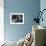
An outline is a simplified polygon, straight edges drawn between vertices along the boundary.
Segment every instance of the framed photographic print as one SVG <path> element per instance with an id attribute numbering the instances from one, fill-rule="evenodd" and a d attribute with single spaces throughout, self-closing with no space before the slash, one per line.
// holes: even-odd
<path id="1" fill-rule="evenodd" d="M 24 13 L 10 13 L 10 24 L 24 24 Z"/>

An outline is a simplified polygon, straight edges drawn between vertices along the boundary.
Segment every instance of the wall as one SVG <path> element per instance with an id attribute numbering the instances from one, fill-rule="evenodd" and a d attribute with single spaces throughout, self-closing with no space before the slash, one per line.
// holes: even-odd
<path id="1" fill-rule="evenodd" d="M 40 0 L 40 7 L 41 11 L 44 9 L 46 9 L 46 0 Z M 44 11 L 42 16 L 43 18 L 43 23 L 41 20 L 40 25 L 41 25 L 46 27 L 46 19 L 45 21 L 46 17 L 46 11 Z"/>
<path id="2" fill-rule="evenodd" d="M 32 25 L 32 21 L 34 18 L 35 17 L 38 15 L 34 14 L 40 10 L 40 0 L 4 0 L 4 32 L 5 40 L 10 41 L 17 41 L 21 38 L 25 36 L 30 30 L 31 32 Z M 20 24 L 16 25 L 17 24 L 14 25 L 10 24 L 10 14 L 11 12 L 18 13 L 19 12 L 20 13 L 24 13 L 24 24 L 18 25 Z"/>
<path id="3" fill-rule="evenodd" d="M 3 42 L 4 40 L 4 10 L 3 5 L 4 7 L 4 2 L 3 1 L 5 0 L 0 0 L 0 42 Z"/>
<path id="4" fill-rule="evenodd" d="M 42 21 L 44 22 L 40 21 L 40 25 L 41 25 L 45 27 L 46 27 L 46 12 L 45 10 L 42 16 L 44 20 Z M 40 10 L 46 9 L 46 0 L 40 0 Z M 46 39 L 45 42 L 46 44 Z M 46 35 L 45 34 L 45 36 L 46 36 Z"/>

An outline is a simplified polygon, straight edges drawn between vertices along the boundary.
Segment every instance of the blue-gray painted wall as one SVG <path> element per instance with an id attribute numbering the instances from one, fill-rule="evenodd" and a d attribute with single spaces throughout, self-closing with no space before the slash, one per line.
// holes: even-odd
<path id="1" fill-rule="evenodd" d="M 10 41 L 17 41 L 21 38 L 25 36 L 30 30 L 31 32 L 32 26 L 32 22 L 34 18 L 34 17 L 38 16 L 36 14 L 36 12 L 38 12 L 40 8 L 40 0 L 4 0 L 4 34 L 5 38 L 4 36 L 5 40 Z M 13 13 L 11 12 L 18 13 L 24 13 L 24 24 L 19 24 L 21 25 L 17 24 L 18 25 L 14 24 L 16 25 L 10 24 L 10 13 Z"/>

